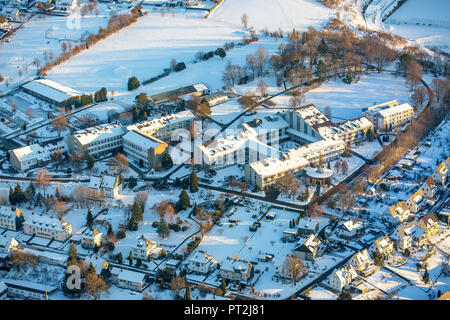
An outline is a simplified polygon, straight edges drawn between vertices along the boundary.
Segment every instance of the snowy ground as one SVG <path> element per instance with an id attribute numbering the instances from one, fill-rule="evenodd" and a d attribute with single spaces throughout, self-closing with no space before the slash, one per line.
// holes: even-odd
<path id="1" fill-rule="evenodd" d="M 235 63 L 244 64 L 246 54 L 255 52 L 259 46 L 272 42 L 274 51 L 278 44 L 272 39 L 258 41 L 250 45 L 228 51 L 224 60 L 215 57 L 205 62 L 201 62 L 195 65 L 191 63 L 195 58 L 196 53 L 200 51 L 207 52 L 223 46 L 227 42 L 239 42 L 248 32 L 229 24 L 202 18 L 204 13 L 196 11 L 177 10 L 172 14 L 167 14 L 163 16 L 158 12 L 149 10 L 148 14 L 142 17 L 134 24 L 105 39 L 89 49 L 74 57 L 66 63 L 51 70 L 48 77 L 76 89 L 91 92 L 103 86 L 109 90 L 114 89 L 119 93 L 126 90 L 128 77 L 135 76 L 141 81 L 149 79 L 162 73 L 164 68 L 170 68 L 170 61 L 174 58 L 179 62 L 186 62 L 187 69 L 179 73 L 175 73 L 148 86 L 147 93 L 155 93 L 200 82 L 205 83 L 208 87 L 217 89 L 222 87 L 222 74 L 228 61 Z M 140 92 L 136 91 L 132 94 L 132 99 Z M 131 38 L 139 40 L 129 42 Z M 235 61 L 238 56 L 240 61 Z M 209 72 L 205 73 L 206 68 Z"/>
<path id="2" fill-rule="evenodd" d="M 36 74 L 37 67 L 33 63 L 36 57 L 38 58 L 41 66 L 45 64 L 44 51 L 45 49 L 49 55 L 51 51 L 55 57 L 62 53 L 62 42 L 67 42 L 70 38 L 74 46 L 81 40 L 91 33 L 97 33 L 99 28 L 106 26 L 111 12 L 107 4 L 100 3 L 96 6 L 99 10 L 99 15 L 96 17 L 95 10 L 82 17 L 79 11 L 75 11 L 70 15 L 66 17 L 49 15 L 37 14 L 20 29 L 16 31 L 12 37 L 10 42 L 0 42 L 0 68 L 4 77 L 12 84 L 22 81 Z M 9 90 L 4 81 L 0 86 L 0 90 L 3 91 Z M 127 5 L 119 5 L 116 9 L 127 9 Z M 18 73 L 18 69 L 22 70 L 21 78 Z"/>
<path id="3" fill-rule="evenodd" d="M 242 26 L 241 18 L 244 13 L 248 15 L 248 26 L 259 30 L 266 28 L 271 31 L 275 31 L 280 28 L 286 31 L 290 31 L 294 28 L 298 30 L 304 30 L 311 26 L 318 29 L 324 26 L 334 15 L 335 11 L 326 7 L 320 3 L 312 0 L 248 0 L 244 1 L 236 0 L 227 0 L 210 15 L 209 19 L 233 24 L 237 26 Z"/>
<path id="4" fill-rule="evenodd" d="M 367 141 L 364 143 L 357 146 L 352 144 L 351 148 L 353 151 L 364 157 L 371 159 L 377 155 L 382 149 L 382 147 L 377 139 L 375 139 L 371 142 Z"/>
<path id="5" fill-rule="evenodd" d="M 450 53 L 450 19 L 448 13 L 450 10 L 450 3 L 446 0 L 431 0 L 427 1 L 419 0 L 409 0 L 398 9 L 385 23 L 385 28 L 392 33 L 406 38 L 414 43 L 427 47 Z M 431 26 L 427 24 L 432 24 Z"/>

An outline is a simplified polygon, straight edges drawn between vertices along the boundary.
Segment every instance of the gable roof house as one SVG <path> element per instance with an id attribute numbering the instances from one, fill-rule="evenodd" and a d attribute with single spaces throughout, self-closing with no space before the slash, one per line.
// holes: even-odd
<path id="1" fill-rule="evenodd" d="M 426 236 L 428 239 L 436 234 L 437 234 L 439 228 L 438 219 L 437 215 L 435 213 L 431 213 L 420 219 L 418 223 L 420 227 L 422 227 L 426 232 Z"/>
<path id="2" fill-rule="evenodd" d="M 319 226 L 318 222 L 317 221 L 313 221 L 310 219 L 301 219 L 297 225 L 298 231 L 298 235 L 301 237 L 308 237 L 312 234 L 317 234 Z"/>
<path id="3" fill-rule="evenodd" d="M 194 255 L 189 259 L 189 262 L 188 267 L 191 272 L 195 273 L 206 274 L 210 272 L 211 271 L 216 269 L 218 265 L 217 261 L 216 260 L 215 261 L 213 256 L 203 251 L 196 251 Z"/>
<path id="4" fill-rule="evenodd" d="M 361 235 L 364 231 L 364 225 L 359 219 L 355 218 L 349 220 L 342 223 L 338 226 L 336 231 L 339 236 L 346 239 L 352 239 Z"/>
<path id="5" fill-rule="evenodd" d="M 445 186 L 448 173 L 448 167 L 446 163 L 443 160 L 437 168 L 432 174 L 432 178 L 443 186 Z"/>
<path id="6" fill-rule="evenodd" d="M 407 199 L 406 203 L 408 208 L 409 208 L 410 212 L 415 214 L 427 203 L 425 194 L 424 193 L 422 189 L 419 189 Z"/>
<path id="7" fill-rule="evenodd" d="M 427 199 L 434 200 L 434 196 L 436 192 L 437 188 L 437 184 L 434 180 L 432 176 L 429 176 L 426 180 L 422 185 L 421 188 Z"/>
<path id="8" fill-rule="evenodd" d="M 94 228 L 90 229 L 86 229 L 82 234 L 80 238 L 81 244 L 82 247 L 88 249 L 93 249 L 97 244 L 97 247 L 100 247 L 102 240 L 103 233 Z"/>
<path id="9" fill-rule="evenodd" d="M 230 258 L 229 256 L 226 260 L 221 263 L 220 274 L 223 279 L 228 280 L 232 282 L 237 282 L 243 285 L 247 285 L 249 280 L 254 276 L 254 270 L 253 265 L 249 262 L 240 259 L 236 257 Z"/>
<path id="10" fill-rule="evenodd" d="M 384 258 L 387 258 L 394 250 L 394 244 L 392 240 L 390 239 L 388 235 L 385 236 L 380 238 L 374 241 L 374 242 L 369 248 L 369 252 L 373 257 L 376 253 L 380 253 Z"/>
<path id="11" fill-rule="evenodd" d="M 155 251 L 157 247 L 157 243 L 146 239 L 143 237 L 141 237 L 136 240 L 136 244 L 132 247 L 132 254 L 134 259 L 140 259 L 145 262 L 146 261 L 148 261 L 149 256 L 151 256 L 153 251 Z"/>
<path id="12" fill-rule="evenodd" d="M 49 143 L 44 146 L 40 144 L 34 144 L 14 149 L 10 151 L 10 161 L 11 165 L 21 171 L 26 171 L 30 169 L 44 166 L 52 161 L 51 155 L 58 151 L 62 152 L 63 154 L 67 152 L 67 147 L 65 141 L 57 141 L 59 142 Z"/>
<path id="13" fill-rule="evenodd" d="M 121 288 L 129 289 L 135 291 L 141 292 L 145 289 L 146 285 L 146 281 L 147 277 L 146 274 L 141 273 L 128 270 L 123 270 L 118 274 L 117 279 L 117 286 Z"/>
<path id="14" fill-rule="evenodd" d="M 355 279 L 359 277 L 353 265 L 349 264 L 347 264 L 340 268 L 341 269 L 336 269 L 329 277 L 328 281 L 330 286 L 334 289 L 340 292 L 341 292 L 344 287 L 349 284 Z"/>
<path id="15" fill-rule="evenodd" d="M 101 182 L 99 190 L 107 197 L 110 198 L 115 198 L 122 190 L 122 185 L 120 181 L 119 177 L 109 176 L 103 176 Z"/>
<path id="16" fill-rule="evenodd" d="M 304 259 L 308 260 L 313 261 L 322 255 L 326 248 L 326 247 L 322 241 L 317 237 L 313 234 L 311 234 L 303 243 L 299 242 L 297 247 L 295 249 L 295 253 L 300 259 Z"/>
<path id="17" fill-rule="evenodd" d="M 354 254 L 350 260 L 350 264 L 354 266 L 356 271 L 364 276 L 367 276 L 375 272 L 377 269 L 376 265 L 374 265 L 373 261 L 370 256 L 367 249 L 364 249 Z"/>
<path id="18" fill-rule="evenodd" d="M 397 225 L 401 223 L 407 219 L 410 214 L 410 211 L 405 201 L 402 201 L 389 207 L 385 213 L 385 219 L 393 225 Z"/>

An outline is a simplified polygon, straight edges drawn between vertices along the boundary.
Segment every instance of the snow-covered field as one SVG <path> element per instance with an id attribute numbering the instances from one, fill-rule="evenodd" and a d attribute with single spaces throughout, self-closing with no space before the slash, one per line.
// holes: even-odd
<path id="1" fill-rule="evenodd" d="M 228 52 L 224 60 L 215 57 L 205 62 L 201 62 L 195 65 L 191 63 L 195 58 L 196 53 L 200 51 L 207 52 L 223 46 L 226 42 L 238 42 L 249 33 L 229 24 L 203 18 L 204 13 L 193 11 L 175 10 L 173 15 L 150 11 L 134 24 L 98 43 L 91 48 L 74 57 L 66 63 L 51 70 L 48 77 L 76 89 L 92 92 L 103 86 L 109 90 L 113 89 L 120 93 L 126 90 L 128 77 L 135 76 L 141 81 L 149 79 L 162 73 L 164 68 L 169 68 L 172 59 L 186 63 L 187 69 L 179 73 L 175 73 L 147 87 L 155 93 L 200 82 L 204 83 L 209 87 L 219 88 L 223 85 L 221 78 L 227 62 L 231 59 L 233 63 L 244 63 L 246 54 L 255 52 L 260 45 L 266 45 L 266 41 L 273 42 L 274 51 L 277 45 L 273 39 L 257 42 L 251 45 L 240 48 L 235 48 Z M 240 61 L 235 61 L 234 54 L 241 57 Z M 135 95 L 133 91 L 133 100 Z"/>
<path id="2" fill-rule="evenodd" d="M 82 17 L 78 8 L 72 14 L 66 17 L 49 15 L 37 14 L 20 29 L 15 32 L 10 38 L 11 42 L 0 42 L 0 68 L 2 76 L 7 79 L 10 85 L 20 82 L 32 76 L 36 75 L 37 68 L 34 64 L 35 58 L 39 59 L 41 66 L 45 64 L 44 50 L 49 56 L 51 52 L 54 57 L 62 53 L 62 43 L 72 39 L 73 46 L 78 45 L 79 41 L 85 39 L 88 34 L 93 33 L 97 33 L 100 27 L 106 27 L 111 11 L 106 4 L 99 3 L 96 7 L 100 10 L 97 16 L 95 10 Z M 0 86 L 0 91 L 7 91 L 6 80 Z M 22 70 L 22 77 L 19 76 L 19 70 Z"/>
<path id="3" fill-rule="evenodd" d="M 248 26 L 253 27 L 259 30 L 266 28 L 272 32 L 280 28 L 284 31 L 290 31 L 294 28 L 298 30 L 304 30 L 311 26 L 315 28 L 319 28 L 326 24 L 334 15 L 336 12 L 313 0 L 248 0 L 244 1 L 238 0 L 226 0 L 210 15 L 209 19 L 231 23 L 242 27 L 241 18 L 244 13 L 248 15 Z"/>
<path id="4" fill-rule="evenodd" d="M 450 19 L 448 13 L 450 10 L 450 2 L 446 0 L 431 0 L 427 1 L 419 0 L 409 0 L 398 9 L 385 23 L 385 28 L 392 33 L 406 38 L 414 43 L 427 47 L 450 53 Z"/>

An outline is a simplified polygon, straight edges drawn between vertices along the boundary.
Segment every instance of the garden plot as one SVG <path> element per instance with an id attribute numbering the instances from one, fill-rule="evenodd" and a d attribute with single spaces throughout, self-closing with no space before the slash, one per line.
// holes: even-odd
<path id="1" fill-rule="evenodd" d="M 335 10 L 330 9 L 319 3 L 312 0 L 248 0 L 244 1 L 236 0 L 226 0 L 210 15 L 209 20 L 221 21 L 231 23 L 237 26 L 242 26 L 241 18 L 244 13 L 248 15 L 248 25 L 259 30 L 266 28 L 271 31 L 275 31 L 280 28 L 286 31 L 290 31 L 294 28 L 298 30 L 305 30 L 309 27 L 320 28 L 324 26 L 335 14 Z"/>
<path id="2" fill-rule="evenodd" d="M 316 286 L 311 290 L 309 291 L 308 296 L 310 298 L 313 300 L 337 300 L 337 295 L 334 293 L 326 289 L 319 285 L 320 286 Z"/>
<path id="3" fill-rule="evenodd" d="M 26 22 L 22 28 L 18 30 L 10 37 L 11 42 L 0 42 L 0 67 L 3 77 L 8 80 L 9 84 L 14 84 L 23 81 L 32 76 L 36 75 L 37 68 L 34 64 L 35 58 L 39 59 L 41 66 L 45 64 L 44 49 L 49 54 L 56 56 L 62 53 L 62 43 L 72 40 L 74 46 L 79 44 L 79 40 L 83 40 L 91 33 L 97 33 L 99 28 L 106 26 L 111 12 L 106 5 L 100 3 L 96 6 L 99 10 L 99 15 L 95 16 L 95 10 L 82 17 L 79 12 L 75 11 L 70 15 L 66 17 L 40 14 L 36 14 L 30 21 Z M 0 86 L 0 91 L 5 91 L 9 89 L 4 81 Z M 23 75 L 18 74 L 20 69 Z M 123 9 L 128 9 L 124 4 Z"/>
<path id="4" fill-rule="evenodd" d="M 375 287 L 375 288 L 380 289 L 389 294 L 399 289 L 405 285 L 407 281 L 402 279 L 396 275 L 389 271 L 384 269 L 381 269 L 365 279 L 368 283 Z"/>

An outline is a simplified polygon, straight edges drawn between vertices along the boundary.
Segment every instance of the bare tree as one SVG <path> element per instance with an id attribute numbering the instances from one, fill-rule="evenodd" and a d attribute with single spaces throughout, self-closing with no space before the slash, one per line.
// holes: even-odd
<path id="1" fill-rule="evenodd" d="M 46 168 L 45 167 L 41 167 L 43 168 L 40 168 L 37 175 L 34 180 L 38 188 L 43 188 L 49 186 L 50 182 L 50 177 L 51 177 L 48 173 Z"/>
<path id="2" fill-rule="evenodd" d="M 87 295 L 90 299 L 97 300 L 99 299 L 102 293 L 108 293 L 109 291 L 109 287 L 104 280 L 95 273 L 93 272 L 88 272 L 85 279 L 85 291 Z"/>
<path id="3" fill-rule="evenodd" d="M 259 47 L 256 53 L 257 66 L 258 70 L 258 76 L 262 77 L 264 72 L 264 69 L 266 65 L 269 60 L 270 56 L 266 49 L 263 47 Z"/>
<path id="4" fill-rule="evenodd" d="M 241 22 L 245 29 L 246 27 L 247 29 L 248 23 L 248 15 L 245 13 L 243 13 L 241 17 Z"/>
<path id="5" fill-rule="evenodd" d="M 138 192 L 135 197 L 135 201 L 137 201 L 143 210 L 144 210 L 146 202 L 147 202 L 149 196 L 147 192 L 141 191 L 142 192 Z"/>
<path id="6" fill-rule="evenodd" d="M 257 88 L 259 92 L 261 97 L 262 97 L 266 96 L 268 89 L 268 87 L 264 80 L 259 80 L 258 82 L 258 86 Z"/>
<path id="7" fill-rule="evenodd" d="M 117 171 L 121 174 L 126 173 L 124 172 L 128 171 L 129 165 L 129 163 L 125 155 L 118 153 L 114 158 L 110 159 L 109 164 L 110 169 L 114 172 Z"/>
<path id="8" fill-rule="evenodd" d="M 64 202 L 59 200 L 58 200 L 53 204 L 52 208 L 57 214 L 59 219 L 62 219 L 63 215 L 67 212 L 67 208 Z"/>
<path id="9" fill-rule="evenodd" d="M 284 268 L 286 273 L 286 277 L 289 278 L 289 274 L 292 278 L 292 282 L 293 281 L 295 286 L 297 282 L 299 275 L 303 272 L 305 267 L 303 263 L 298 257 L 294 255 L 289 255 L 286 259 L 284 263 Z"/>

